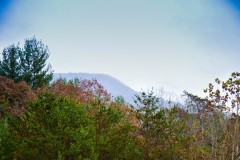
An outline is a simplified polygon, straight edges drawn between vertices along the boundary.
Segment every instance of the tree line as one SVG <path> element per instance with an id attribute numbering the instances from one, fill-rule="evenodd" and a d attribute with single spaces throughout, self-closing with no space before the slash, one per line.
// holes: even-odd
<path id="1" fill-rule="evenodd" d="M 3 50 L 0 62 L 0 159 L 47 159 L 70 160 L 75 159 L 108 160 L 123 159 L 150 160 L 236 160 L 240 158 L 239 142 L 240 134 L 239 113 L 240 73 L 234 72 L 227 81 L 221 81 L 215 78 L 215 84 L 210 83 L 205 91 L 208 97 L 203 98 L 184 91 L 183 96 L 184 104 L 174 104 L 166 109 L 160 102 L 161 98 L 152 91 L 142 92 L 135 96 L 135 108 L 128 104 L 120 97 L 113 100 L 111 96 L 97 80 L 82 80 L 76 79 L 68 81 L 63 79 L 59 79 L 51 83 L 53 71 L 47 61 L 49 54 L 48 48 L 34 37 L 26 40 L 23 49 L 16 45 L 11 45 Z"/>
<path id="2" fill-rule="evenodd" d="M 3 76 L 13 79 L 16 82 L 25 81 L 31 88 L 35 89 L 42 86 L 43 85 L 50 84 L 48 83 L 52 80 L 53 74 L 50 64 L 47 65 L 46 62 L 49 57 L 49 52 L 48 47 L 44 45 L 41 41 L 39 41 L 34 37 L 29 39 L 25 39 L 24 47 L 20 49 L 19 45 L 20 44 L 16 45 L 13 44 L 3 49 L 2 56 L 0 63 L 0 75 Z"/>

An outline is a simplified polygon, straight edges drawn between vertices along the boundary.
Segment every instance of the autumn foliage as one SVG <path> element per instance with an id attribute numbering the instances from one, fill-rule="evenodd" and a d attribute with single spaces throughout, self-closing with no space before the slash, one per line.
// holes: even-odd
<path id="1" fill-rule="evenodd" d="M 62 80 L 64 79 L 60 79 L 56 81 L 48 88 L 49 91 L 57 94 L 67 96 L 65 97 L 73 98 L 77 101 L 81 103 L 86 103 L 92 101 L 101 101 L 105 102 L 109 100 L 110 100 L 110 95 L 98 81 L 94 79 L 95 80 L 81 80 L 75 79 L 74 82 L 70 81 L 69 82 Z"/>
<path id="2" fill-rule="evenodd" d="M 14 114 L 15 115 L 17 115 L 21 113 L 25 110 L 28 105 L 28 103 L 29 101 L 34 99 L 35 95 L 34 93 L 28 85 L 24 82 L 14 83 L 15 82 L 11 79 L 4 77 L 0 76 L 0 106 L 2 107 L 1 110 L 2 113 L 0 114 L 5 114 L 6 112 L 10 112 Z"/>
<path id="3" fill-rule="evenodd" d="M 0 159 L 96 159 L 103 160 L 126 159 L 147 160 L 170 159 L 174 160 L 183 159 L 196 160 L 200 159 L 205 160 L 209 159 L 218 160 L 230 160 L 240 158 L 239 149 L 239 136 L 240 130 L 238 110 L 239 102 L 239 74 L 234 73 L 229 80 L 221 82 L 216 78 L 217 85 L 223 87 L 215 89 L 212 83 L 206 91 L 210 95 L 205 99 L 184 91 L 185 104 L 181 106 L 176 104 L 167 109 L 159 103 L 159 99 L 153 91 L 149 92 L 142 92 L 135 96 L 136 107 L 127 105 L 121 98 L 113 100 L 111 96 L 97 80 L 81 80 L 77 79 L 68 81 L 63 79 L 56 80 L 49 85 L 43 86 L 35 90 L 30 87 L 24 82 L 14 82 L 14 80 L 4 77 L 0 77 L 0 109 L 1 113 L 0 122 Z M 232 109 L 234 111 L 228 118 L 226 115 L 227 111 Z"/>

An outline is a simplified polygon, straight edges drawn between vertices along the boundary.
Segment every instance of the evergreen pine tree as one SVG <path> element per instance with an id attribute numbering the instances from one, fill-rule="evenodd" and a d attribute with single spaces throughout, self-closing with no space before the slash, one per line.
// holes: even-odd
<path id="1" fill-rule="evenodd" d="M 52 80 L 53 74 L 50 64 L 47 65 L 46 62 L 49 57 L 49 51 L 47 47 L 40 41 L 38 41 L 34 36 L 33 38 L 27 39 L 26 38 L 23 50 L 20 55 L 22 74 L 21 78 L 29 85 L 34 89 L 38 88 L 45 84 L 50 84 L 48 83 Z"/>
<path id="2" fill-rule="evenodd" d="M 20 58 L 19 56 L 21 52 L 21 50 L 18 46 L 12 45 L 3 49 L 2 56 L 2 60 L 0 60 L 0 76 L 4 76 L 13 79 L 14 81 L 18 81 L 22 80 L 20 78 L 21 73 Z"/>

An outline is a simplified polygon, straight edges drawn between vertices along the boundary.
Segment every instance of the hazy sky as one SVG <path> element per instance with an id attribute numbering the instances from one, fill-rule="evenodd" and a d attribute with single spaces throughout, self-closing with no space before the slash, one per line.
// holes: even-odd
<path id="1" fill-rule="evenodd" d="M 229 76 L 231 72 L 239 70 L 240 60 L 240 4 L 239 0 L 20 0 L 0 0 L 0 50 L 11 44 L 20 42 L 22 44 L 24 39 L 35 35 L 37 39 L 41 39 L 44 44 L 48 45 L 51 54 L 49 60 L 55 72 L 77 72 L 100 73 L 111 75 L 136 90 L 144 89 L 152 87 L 163 87 L 167 90 L 176 92 L 178 94 L 185 90 L 197 94 L 203 95 L 202 90 L 217 77 L 225 79 Z"/>

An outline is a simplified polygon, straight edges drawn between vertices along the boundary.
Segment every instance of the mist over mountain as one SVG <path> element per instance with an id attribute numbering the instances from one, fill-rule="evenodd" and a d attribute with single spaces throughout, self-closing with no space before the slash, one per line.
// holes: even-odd
<path id="1" fill-rule="evenodd" d="M 133 98 L 135 97 L 133 96 L 139 92 L 134 91 L 134 90 L 123 83 L 115 78 L 111 76 L 103 74 L 99 74 L 83 73 L 54 73 L 54 78 L 55 80 L 59 78 L 64 78 L 68 80 L 74 79 L 75 78 L 82 79 L 86 79 L 90 80 L 95 79 L 101 84 L 103 85 L 106 90 L 110 93 L 113 98 L 117 96 L 122 96 L 127 103 L 133 104 L 134 102 Z"/>

